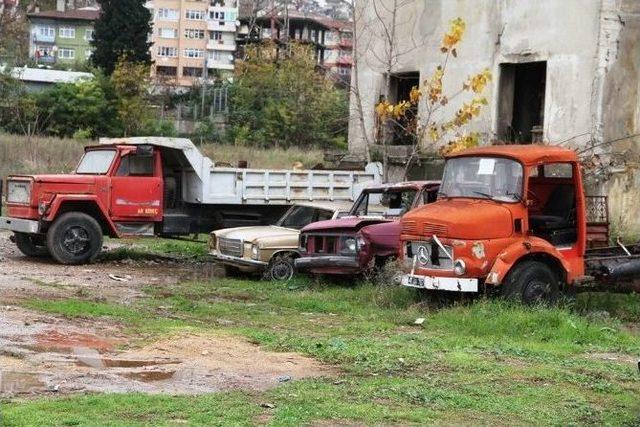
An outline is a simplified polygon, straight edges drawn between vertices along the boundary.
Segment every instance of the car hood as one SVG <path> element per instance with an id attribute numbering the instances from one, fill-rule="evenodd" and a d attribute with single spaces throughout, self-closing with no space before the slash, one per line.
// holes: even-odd
<path id="1" fill-rule="evenodd" d="M 513 220 L 510 210 L 501 204 L 489 200 L 469 199 L 443 199 L 411 211 L 401 219 L 402 234 L 419 235 L 426 233 L 435 234 L 439 237 L 474 240 L 503 238 L 510 237 L 513 232 Z"/>
<path id="2" fill-rule="evenodd" d="M 224 229 L 215 231 L 214 234 L 218 237 L 241 240 L 251 243 L 262 243 L 267 241 L 271 242 L 293 240 L 297 243 L 299 232 L 298 230 L 275 226 L 252 226 L 248 227 L 243 227 Z"/>
<path id="3" fill-rule="evenodd" d="M 302 232 L 318 232 L 328 230 L 358 230 L 363 227 L 376 224 L 391 222 L 392 220 L 376 217 L 348 217 L 344 218 L 316 222 L 308 225 L 302 229 Z"/>

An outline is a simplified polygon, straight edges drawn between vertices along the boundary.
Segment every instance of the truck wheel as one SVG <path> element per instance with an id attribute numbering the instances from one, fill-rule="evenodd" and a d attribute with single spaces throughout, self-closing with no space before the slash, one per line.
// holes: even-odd
<path id="1" fill-rule="evenodd" d="M 558 279 L 554 273 L 546 264 L 536 261 L 525 261 L 515 267 L 508 275 L 503 285 L 503 295 L 508 299 L 521 302 L 527 305 L 533 305 L 542 303 L 549 304 L 556 304 L 559 294 L 559 286 Z"/>
<path id="2" fill-rule="evenodd" d="M 47 245 L 51 254 L 55 260 L 63 264 L 80 264 L 92 262 L 99 253 L 102 247 L 103 237 L 101 228 L 97 221 L 89 215 L 78 212 L 70 212 L 62 215 L 55 221 L 48 231 L 47 236 Z"/>
<path id="3" fill-rule="evenodd" d="M 49 252 L 45 244 L 45 239 L 40 235 L 35 235 L 26 233 L 16 232 L 14 234 L 16 244 L 18 248 L 25 256 L 32 257 L 44 257 L 49 256 Z"/>
<path id="4" fill-rule="evenodd" d="M 295 272 L 294 258 L 288 254 L 278 254 L 272 258 L 265 272 L 264 276 L 266 280 L 286 281 L 292 278 Z"/>

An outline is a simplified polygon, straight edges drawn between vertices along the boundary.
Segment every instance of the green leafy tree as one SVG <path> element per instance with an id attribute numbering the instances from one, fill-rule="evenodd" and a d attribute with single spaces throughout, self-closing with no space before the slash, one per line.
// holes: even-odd
<path id="1" fill-rule="evenodd" d="M 28 26 L 22 14 L 13 13 L 9 8 L 0 13 L 0 63 L 11 65 L 23 65 L 28 60 Z"/>
<path id="2" fill-rule="evenodd" d="M 112 74 L 120 57 L 126 56 L 130 62 L 151 64 L 150 48 L 151 44 L 148 40 L 148 36 L 152 29 L 150 21 L 152 17 L 150 11 L 144 6 L 145 0 L 98 0 L 102 11 L 100 16 L 94 25 L 95 30 L 92 44 L 95 48 L 92 58 L 92 63 L 103 69 L 108 75 Z"/>
<path id="3" fill-rule="evenodd" d="M 117 114 L 123 129 L 124 136 L 134 136 L 143 133 L 145 129 L 148 129 L 153 118 L 149 97 L 150 77 L 149 66 L 143 63 L 139 63 L 129 62 L 127 58 L 123 56 L 119 59 L 111 76 L 111 81 L 117 101 L 116 102 Z"/>
<path id="4" fill-rule="evenodd" d="M 38 96 L 38 108 L 47 112 L 50 118 L 47 133 L 58 136 L 71 137 L 75 135 L 81 135 L 85 138 L 90 138 L 107 135 L 113 135 L 119 133 L 119 125 L 115 107 L 113 101 L 109 99 L 109 88 L 104 86 L 109 82 L 99 79 L 90 79 L 71 84 L 59 84 L 49 91 L 45 92 Z"/>
<path id="5" fill-rule="evenodd" d="M 247 58 L 237 65 L 235 82 L 230 89 L 230 113 L 229 117 L 231 128 L 230 136 L 234 142 L 254 145 L 287 147 L 292 146 L 320 146 L 325 147 L 343 145 L 346 138 L 346 126 L 348 119 L 347 93 L 334 87 L 333 82 L 317 68 L 312 48 L 306 45 L 292 44 L 286 53 L 270 43 L 248 47 Z"/>

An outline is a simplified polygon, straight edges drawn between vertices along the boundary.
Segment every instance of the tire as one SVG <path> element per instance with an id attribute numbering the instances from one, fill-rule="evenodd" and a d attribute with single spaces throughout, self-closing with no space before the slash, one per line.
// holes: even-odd
<path id="1" fill-rule="evenodd" d="M 98 255 L 102 247 L 103 240 L 102 229 L 96 220 L 90 216 L 86 214 L 78 212 L 70 212 L 62 215 L 54 221 L 47 234 L 47 246 L 54 259 L 60 263 L 77 265 L 92 262 Z"/>
<path id="2" fill-rule="evenodd" d="M 290 254 L 276 254 L 270 261 L 264 274 L 264 279 L 269 280 L 286 281 L 291 279 L 295 273 L 294 257 Z"/>
<path id="3" fill-rule="evenodd" d="M 14 235 L 16 244 L 19 250 L 27 257 L 44 257 L 49 256 L 49 252 L 46 246 L 45 238 L 41 235 L 28 234 L 28 233 L 15 232 Z"/>
<path id="4" fill-rule="evenodd" d="M 559 282 L 557 276 L 546 264 L 536 261 L 526 261 L 517 265 L 509 273 L 503 285 L 503 294 L 506 299 L 520 302 L 526 305 L 546 304 L 553 305 L 557 303 L 559 295 Z"/>

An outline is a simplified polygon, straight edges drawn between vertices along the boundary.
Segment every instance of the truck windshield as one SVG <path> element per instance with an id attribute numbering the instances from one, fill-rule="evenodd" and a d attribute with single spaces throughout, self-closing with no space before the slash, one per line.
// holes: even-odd
<path id="1" fill-rule="evenodd" d="M 76 174 L 106 174 L 116 154 L 116 150 L 95 150 L 91 151 L 87 151 L 82 158 L 76 170 Z"/>
<path id="2" fill-rule="evenodd" d="M 511 159 L 492 157 L 461 157 L 448 160 L 445 166 L 442 184 L 439 193 L 441 197 L 451 197 L 480 198 L 506 202 L 516 202 L 522 200 L 523 170 L 521 163 Z"/>
<path id="3" fill-rule="evenodd" d="M 397 217 L 401 216 L 412 208 L 417 191 L 409 187 L 408 189 L 376 190 L 371 190 L 363 192 L 351 211 L 351 215 L 358 216 L 370 216 Z"/>

